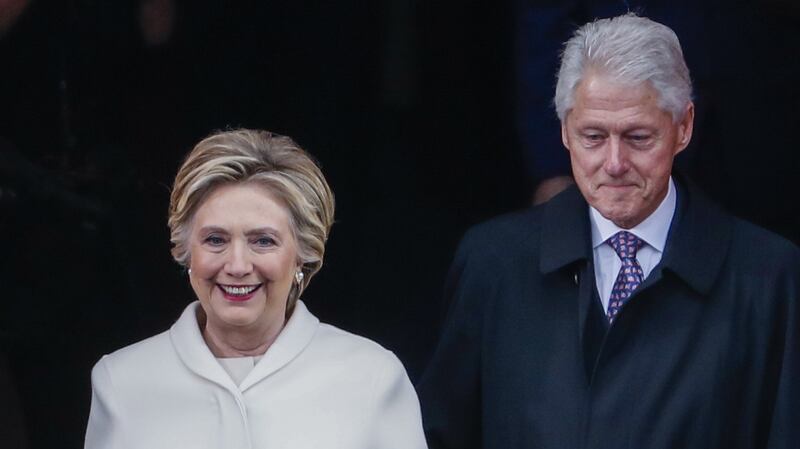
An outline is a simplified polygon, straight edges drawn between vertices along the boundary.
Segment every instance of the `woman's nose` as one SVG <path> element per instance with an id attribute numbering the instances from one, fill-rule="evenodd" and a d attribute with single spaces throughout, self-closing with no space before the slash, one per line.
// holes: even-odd
<path id="1" fill-rule="evenodd" d="M 228 259 L 226 262 L 225 269 L 228 274 L 235 277 L 244 277 L 252 271 L 252 264 L 249 259 L 248 251 L 245 244 L 233 243 L 230 250 Z"/>

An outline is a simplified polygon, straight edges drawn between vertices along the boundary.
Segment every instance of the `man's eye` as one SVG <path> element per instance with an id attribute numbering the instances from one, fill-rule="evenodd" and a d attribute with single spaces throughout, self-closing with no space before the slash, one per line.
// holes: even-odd
<path id="1" fill-rule="evenodd" d="M 585 136 L 586 140 L 590 142 L 598 142 L 602 140 L 603 138 L 603 136 L 599 134 L 588 134 L 586 135 Z"/>

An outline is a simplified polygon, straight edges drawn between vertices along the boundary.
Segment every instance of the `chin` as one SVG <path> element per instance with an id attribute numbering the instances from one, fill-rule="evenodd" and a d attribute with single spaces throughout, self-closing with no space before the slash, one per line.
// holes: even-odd
<path id="1" fill-rule="evenodd" d="M 604 217 L 618 226 L 625 228 L 633 227 L 628 225 L 634 220 L 634 215 L 630 212 L 630 208 L 621 207 L 617 206 L 602 208 L 597 208 Z"/>
<path id="2" fill-rule="evenodd" d="M 251 324 L 257 320 L 259 313 L 263 308 L 258 305 L 259 300 L 254 298 L 244 303 L 236 303 L 228 301 L 223 298 L 219 298 L 216 302 L 216 306 L 213 310 L 220 320 L 230 325 L 237 326 L 246 326 Z"/>

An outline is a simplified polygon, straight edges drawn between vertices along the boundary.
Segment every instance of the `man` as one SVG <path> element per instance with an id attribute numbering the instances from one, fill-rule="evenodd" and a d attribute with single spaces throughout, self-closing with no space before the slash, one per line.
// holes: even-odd
<path id="1" fill-rule="evenodd" d="M 632 14 L 587 23 L 565 45 L 554 99 L 576 184 L 541 207 L 495 219 L 468 231 L 458 251 L 445 288 L 450 309 L 439 345 L 420 387 L 426 431 L 431 448 L 650 448 L 800 448 L 800 251 L 785 240 L 731 216 L 709 202 L 687 179 L 672 171 L 673 158 L 690 143 L 694 115 L 690 77 L 676 36 L 668 27 Z"/>
<path id="2" fill-rule="evenodd" d="M 556 116 L 548 99 L 552 96 L 552 74 L 557 70 L 559 49 L 574 29 L 573 24 L 586 22 L 589 18 L 614 16 L 630 10 L 646 12 L 648 16 L 671 27 L 680 38 L 687 64 L 692 68 L 692 82 L 696 105 L 695 128 L 690 145 L 676 160 L 676 165 L 728 211 L 800 243 L 800 184 L 795 182 L 796 167 L 800 166 L 800 153 L 794 150 L 800 114 L 792 114 L 800 100 L 800 59 L 784 57 L 800 52 L 800 36 L 796 25 L 800 17 L 800 2 L 770 0 L 737 2 L 682 0 L 575 0 L 567 2 L 540 0 L 514 0 L 515 34 L 516 124 L 520 149 L 533 192 L 533 204 L 549 199 L 573 182 L 568 154 L 561 148 Z"/>

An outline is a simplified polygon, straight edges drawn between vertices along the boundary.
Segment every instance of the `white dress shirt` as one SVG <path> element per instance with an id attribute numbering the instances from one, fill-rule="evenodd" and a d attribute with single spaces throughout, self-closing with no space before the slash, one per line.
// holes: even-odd
<path id="1" fill-rule="evenodd" d="M 604 311 L 608 309 L 609 298 L 622 263 L 620 259 L 612 247 L 604 242 L 618 232 L 624 230 L 632 233 L 646 242 L 637 253 L 637 259 L 643 271 L 645 280 L 661 259 L 676 206 L 677 196 L 673 180 L 670 176 L 667 194 L 655 211 L 639 224 L 629 229 L 623 229 L 604 217 L 594 208 L 590 206 L 590 215 L 595 275 L 597 290 L 603 305 Z"/>

